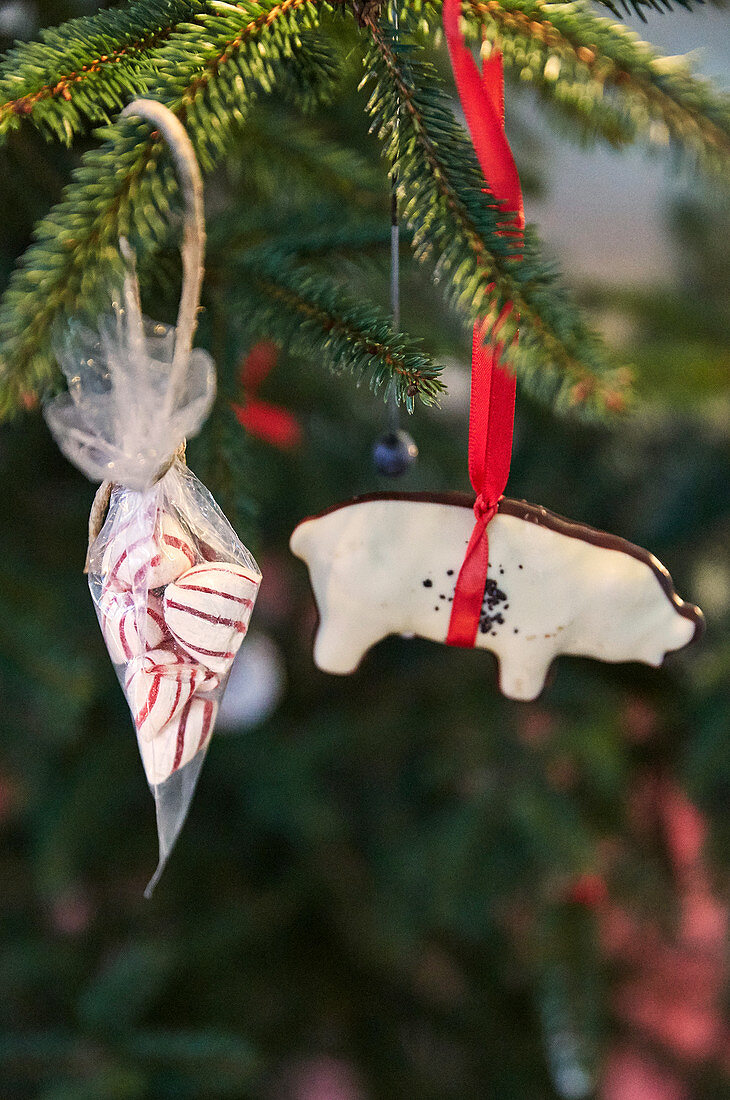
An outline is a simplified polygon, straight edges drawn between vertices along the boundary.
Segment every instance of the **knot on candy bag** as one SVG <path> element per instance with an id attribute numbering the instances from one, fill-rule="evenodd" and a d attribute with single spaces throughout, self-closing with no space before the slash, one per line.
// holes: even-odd
<path id="1" fill-rule="evenodd" d="M 133 254 L 125 240 L 120 243 L 126 271 L 121 301 L 113 303 L 114 313 L 100 320 L 97 331 L 70 326 L 56 346 L 57 356 L 68 382 L 68 391 L 46 406 L 45 417 L 61 449 L 90 479 L 103 481 L 92 509 L 87 567 L 90 589 L 105 642 L 130 708 L 144 769 L 155 798 L 159 841 L 159 864 L 147 892 L 155 885 L 187 814 L 234 658 L 245 636 L 261 580 L 259 568 L 211 496 L 184 463 L 184 440 L 201 428 L 215 396 L 215 367 L 207 352 L 191 348 L 203 274 L 204 231 L 201 177 L 190 142 L 180 122 L 162 104 L 138 99 L 122 112 L 147 118 L 170 145 L 185 202 L 182 245 L 183 285 L 177 323 L 173 328 L 142 317 Z"/>

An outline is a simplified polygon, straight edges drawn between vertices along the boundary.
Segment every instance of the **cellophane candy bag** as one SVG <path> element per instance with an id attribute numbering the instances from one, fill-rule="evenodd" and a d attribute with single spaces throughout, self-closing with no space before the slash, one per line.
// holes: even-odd
<path id="1" fill-rule="evenodd" d="M 184 439 L 200 430 L 215 395 L 215 369 L 207 352 L 190 348 L 202 270 L 202 209 L 200 205 L 182 251 L 185 277 L 178 325 L 171 328 L 142 317 L 131 249 L 122 242 L 127 268 L 123 293 L 111 316 L 102 319 L 96 332 L 68 326 L 56 350 L 69 390 L 46 406 L 46 419 L 63 452 L 92 479 L 105 482 L 100 493 L 109 506 L 104 524 L 90 541 L 87 565 L 90 588 L 102 633 L 131 713 L 145 774 L 155 797 L 159 842 L 159 865 L 147 892 L 153 888 L 184 822 L 214 727 L 218 709 L 236 653 L 246 633 L 261 579 L 259 568 L 207 490 L 184 463 Z M 194 186 L 200 183 L 191 150 L 184 151 Z M 176 119 L 174 141 L 188 142 Z M 155 103 L 155 122 L 166 123 Z M 191 202 L 200 204 L 200 187 Z"/>
<path id="2" fill-rule="evenodd" d="M 205 487 L 178 458 L 160 480 L 146 491 L 117 486 L 112 491 L 106 522 L 90 549 L 88 568 L 89 584 L 101 630 L 131 712 L 144 769 L 156 801 L 161 870 L 184 821 L 215 725 L 217 712 L 235 656 L 245 636 L 261 579 L 260 571 Z"/>

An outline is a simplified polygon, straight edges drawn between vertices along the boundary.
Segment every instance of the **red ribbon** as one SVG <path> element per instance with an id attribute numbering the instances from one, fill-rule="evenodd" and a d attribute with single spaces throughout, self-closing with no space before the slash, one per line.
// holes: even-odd
<path id="1" fill-rule="evenodd" d="M 485 320 L 474 326 L 473 336 L 469 441 L 469 475 L 476 494 L 474 509 L 476 520 L 456 585 L 446 643 L 454 646 L 473 647 L 477 637 L 487 581 L 489 550 L 487 526 L 496 512 L 507 482 L 511 458 L 516 379 L 499 365 L 504 345 L 496 340 L 498 332 L 513 307 L 507 302 L 493 327 Z M 443 23 L 455 81 L 476 154 L 493 200 L 507 212 L 499 232 L 511 236 L 520 235 L 524 227 L 523 201 L 518 174 L 504 130 L 504 85 L 501 53 L 495 47 L 479 72 L 472 53 L 465 44 L 460 30 L 461 0 L 443 0 Z"/>
<path id="2" fill-rule="evenodd" d="M 239 422 L 248 432 L 281 449 L 290 449 L 297 446 L 301 440 L 301 430 L 297 419 L 287 410 L 259 399 L 254 395 L 275 365 L 278 355 L 278 350 L 275 345 L 267 341 L 260 341 L 251 348 L 241 367 L 240 376 L 245 399 L 244 404 L 233 404 L 233 410 Z"/>

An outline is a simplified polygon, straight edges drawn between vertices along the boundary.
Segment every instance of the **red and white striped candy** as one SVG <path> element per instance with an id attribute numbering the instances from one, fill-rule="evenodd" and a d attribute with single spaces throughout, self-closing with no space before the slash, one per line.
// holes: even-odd
<path id="1" fill-rule="evenodd" d="M 109 654 L 114 664 L 125 664 L 134 658 L 143 655 L 145 650 L 157 650 L 169 635 L 162 613 L 162 599 L 149 592 L 146 607 L 138 616 L 136 605 L 130 592 L 108 590 L 102 597 L 99 604 L 99 616 L 101 628 Z"/>
<path id="2" fill-rule="evenodd" d="M 142 588 L 153 589 L 162 587 L 177 578 L 194 564 L 197 557 L 192 538 L 170 513 L 158 513 L 152 531 L 150 513 L 144 513 L 125 524 L 113 535 L 106 547 L 102 559 L 102 569 L 105 587 L 130 590 Z"/>
<path id="3" fill-rule="evenodd" d="M 219 685 L 219 679 L 200 664 L 191 662 L 181 655 L 165 649 L 152 651 L 130 663 L 125 676 L 125 692 L 139 737 L 146 742 L 155 738 L 160 732 L 189 701 L 196 690 L 212 691 Z"/>
<path id="4" fill-rule="evenodd" d="M 166 623 L 174 638 L 185 651 L 212 670 L 222 674 L 228 670 L 245 635 L 261 580 L 261 574 L 233 563 L 205 563 L 195 566 L 167 587 L 163 600 L 163 611 Z"/>
<path id="5" fill-rule="evenodd" d="M 207 746 L 213 731 L 218 705 L 212 698 L 196 696 L 191 698 L 185 706 L 159 733 L 152 742 L 140 742 L 140 750 L 148 781 L 153 786 L 162 783 Z"/>

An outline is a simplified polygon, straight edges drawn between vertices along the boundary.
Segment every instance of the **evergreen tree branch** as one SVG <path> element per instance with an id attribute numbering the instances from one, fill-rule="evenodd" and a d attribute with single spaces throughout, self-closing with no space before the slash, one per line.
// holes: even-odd
<path id="1" fill-rule="evenodd" d="M 349 255 L 356 253 L 360 260 L 368 251 L 380 251 L 391 243 L 391 225 L 376 218 L 357 220 L 341 227 L 334 224 L 335 210 L 330 207 L 329 214 L 330 224 L 325 223 L 325 228 L 313 230 L 304 226 L 299 229 L 295 225 L 288 227 L 287 233 L 277 238 L 276 245 L 281 251 L 297 257 L 325 257 L 337 252 Z M 407 243 L 411 237 L 406 227 L 401 226 L 399 236 L 401 242 Z"/>
<path id="2" fill-rule="evenodd" d="M 279 206 L 284 198 L 298 204 L 311 202 L 311 194 L 337 196 L 350 207 L 354 205 L 372 207 L 384 201 L 384 184 L 382 171 L 377 164 L 373 164 L 357 150 L 334 139 L 312 123 L 303 128 L 299 116 L 282 117 L 281 112 L 268 110 L 268 102 L 259 107 L 246 126 L 246 154 L 243 172 L 247 191 L 252 185 L 266 200 L 275 195 Z M 287 195 L 282 197 L 281 180 L 287 178 Z"/>
<path id="3" fill-rule="evenodd" d="M 255 249 L 240 258 L 234 269 L 238 277 L 233 285 L 224 283 L 226 297 L 240 302 L 243 308 L 237 312 L 243 317 L 247 334 L 254 338 L 269 338 L 305 357 L 324 361 L 337 373 L 349 372 L 360 381 L 368 375 L 371 391 L 377 392 L 384 387 L 384 400 L 394 393 L 397 401 L 413 411 L 416 396 L 426 405 L 434 405 L 445 388 L 439 377 L 440 367 L 434 364 L 413 338 L 393 331 L 389 317 L 372 304 L 355 299 L 342 287 L 307 265 L 293 263 L 291 255 L 281 249 Z"/>
<path id="4" fill-rule="evenodd" d="M 0 418 L 18 409 L 27 397 L 47 385 L 54 371 L 49 339 L 53 321 L 60 311 L 71 313 L 82 304 L 93 311 L 107 307 L 111 276 L 119 277 L 118 236 L 129 236 L 141 260 L 169 235 L 169 210 L 177 202 L 177 184 L 161 139 L 139 120 L 127 119 L 98 132 L 107 141 L 87 154 L 60 204 L 36 227 L 36 239 L 13 276 L 0 306 Z M 326 44 L 308 32 L 316 25 L 317 7 L 332 9 L 324 0 L 317 5 L 311 0 L 268 0 L 239 7 L 212 1 L 209 13 L 180 28 L 157 53 L 157 96 L 185 123 L 202 167 L 208 171 L 226 151 L 254 96 L 294 80 L 299 99 L 317 86 L 330 86 L 335 76 Z"/>
<path id="5" fill-rule="evenodd" d="M 40 40 L 17 45 L 5 55 L 0 63 L 0 141 L 27 119 L 42 132 L 69 144 L 87 121 L 95 124 L 109 122 L 111 116 L 144 87 L 146 77 L 154 69 L 154 51 L 170 38 L 180 23 L 192 18 L 207 6 L 199 0 L 138 0 L 123 8 L 99 12 L 41 32 Z"/>
<path id="6" fill-rule="evenodd" d="M 472 320 L 490 319 L 492 325 L 508 302 L 515 308 L 500 332 L 505 358 L 532 391 L 556 404 L 572 404 L 595 416 L 626 407 L 627 375 L 612 368 L 601 341 L 586 325 L 579 312 L 557 282 L 554 270 L 540 258 L 533 232 L 501 234 L 507 216 L 484 193 L 484 181 L 470 142 L 456 123 L 434 67 L 420 58 L 416 46 L 406 45 L 366 15 L 365 19 L 373 44 L 365 63 L 367 71 L 363 84 L 374 81 L 368 107 L 401 187 L 403 216 L 413 232 L 414 251 L 418 259 L 435 259 L 437 275 L 453 304 L 465 311 Z M 519 317 L 520 341 L 515 342 L 516 313 Z"/>
<path id="7" fill-rule="evenodd" d="M 726 171 L 730 154 L 730 97 L 716 93 L 710 83 L 693 75 L 685 58 L 663 58 L 633 32 L 595 15 L 584 0 L 555 5 L 543 0 L 464 0 L 463 9 L 467 24 L 486 25 L 490 37 L 499 41 L 507 67 L 523 80 L 531 82 L 559 108 L 580 119 L 584 130 L 599 130 L 608 121 L 607 136 L 612 140 L 631 140 L 637 135 L 665 145 L 669 139 L 707 165 Z"/>
<path id="8" fill-rule="evenodd" d="M 211 220 L 208 229 L 207 251 L 209 258 L 208 268 L 219 262 L 220 271 L 233 270 L 241 262 L 248 265 L 247 254 L 251 249 L 265 246 L 293 258 L 328 256 L 334 253 L 356 254 L 359 259 L 367 252 L 381 250 L 391 243 L 391 224 L 385 217 L 349 217 L 344 225 L 339 223 L 341 211 L 333 202 L 324 202 L 295 212 L 282 228 L 280 210 L 257 207 L 255 212 L 231 209 Z M 401 226 L 400 237 L 403 242 L 409 239 L 407 229 Z"/>
<path id="9" fill-rule="evenodd" d="M 693 11 L 693 4 L 703 6 L 705 0 L 620 0 L 616 3 L 612 0 L 596 0 L 596 2 L 607 8 L 618 18 L 622 18 L 623 14 L 636 14 L 643 22 L 647 22 L 645 14 L 646 8 L 657 14 L 664 14 L 672 11 L 675 3 L 687 11 Z"/>

